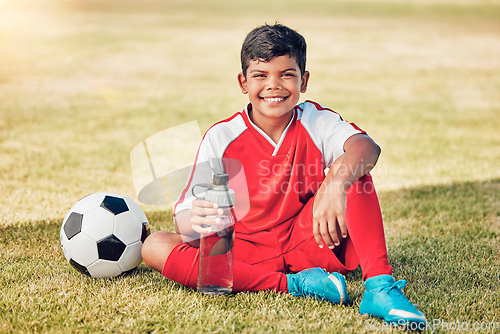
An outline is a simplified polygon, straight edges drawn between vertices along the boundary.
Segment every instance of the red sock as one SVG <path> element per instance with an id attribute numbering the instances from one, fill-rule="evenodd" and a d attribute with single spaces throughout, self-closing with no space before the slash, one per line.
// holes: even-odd
<path id="1" fill-rule="evenodd" d="M 288 292 L 287 279 L 284 273 L 269 270 L 253 265 L 238 261 L 234 261 L 233 266 L 233 292 L 270 290 L 275 291 Z M 187 287 L 196 288 L 197 283 L 199 260 L 199 249 L 192 247 L 185 243 L 181 243 L 174 248 L 168 258 L 162 271 L 162 275 L 179 283 Z"/>
<path id="2" fill-rule="evenodd" d="M 383 225 L 382 216 L 378 199 L 376 194 L 371 175 L 367 174 L 356 181 L 348 190 L 345 218 L 348 232 L 359 258 L 360 265 L 363 273 L 363 280 L 379 275 L 392 273 L 392 268 L 389 264 L 387 254 Z"/>

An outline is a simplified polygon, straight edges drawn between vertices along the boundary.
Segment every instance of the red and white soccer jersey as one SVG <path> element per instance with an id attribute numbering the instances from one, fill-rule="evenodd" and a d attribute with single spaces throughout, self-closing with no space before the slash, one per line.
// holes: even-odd
<path id="1" fill-rule="evenodd" d="M 250 104 L 242 111 L 212 126 L 204 136 L 189 175 L 186 187 L 180 196 L 175 206 L 175 214 L 184 209 L 190 209 L 193 200 L 192 189 L 195 184 L 212 183 L 212 174 L 225 172 L 230 176 L 229 186 L 236 192 L 235 212 L 238 221 L 235 227 L 237 233 L 249 234 L 270 229 L 296 216 L 318 189 L 325 177 L 324 169 L 330 167 L 333 162 L 344 153 L 343 146 L 348 137 L 363 132 L 354 125 L 343 120 L 337 113 L 313 101 L 307 101 L 296 106 L 291 120 L 277 144 L 249 119 Z"/>

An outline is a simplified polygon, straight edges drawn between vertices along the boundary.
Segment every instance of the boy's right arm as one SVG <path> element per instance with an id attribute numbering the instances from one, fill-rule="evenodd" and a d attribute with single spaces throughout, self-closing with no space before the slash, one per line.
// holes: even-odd
<path id="1" fill-rule="evenodd" d="M 181 235 L 183 241 L 194 247 L 199 247 L 199 242 L 200 234 L 211 232 L 210 226 L 220 224 L 220 219 L 218 216 L 222 214 L 223 210 L 218 207 L 217 203 L 212 202 L 199 199 L 197 199 L 192 202 L 192 207 L 190 210 L 186 209 L 178 212 L 174 218 L 176 232 Z"/>

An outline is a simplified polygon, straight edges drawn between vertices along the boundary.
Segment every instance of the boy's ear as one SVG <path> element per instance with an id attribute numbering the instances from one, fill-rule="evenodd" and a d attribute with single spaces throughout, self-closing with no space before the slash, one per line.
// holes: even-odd
<path id="1" fill-rule="evenodd" d="M 248 92 L 247 85 L 247 81 L 245 75 L 241 72 L 240 72 L 237 77 L 240 88 L 243 94 L 247 94 Z"/>
<path id="2" fill-rule="evenodd" d="M 301 79 L 301 84 L 300 91 L 301 93 L 305 93 L 307 90 L 308 81 L 310 76 L 310 73 L 307 71 L 305 71 L 305 72 Z"/>

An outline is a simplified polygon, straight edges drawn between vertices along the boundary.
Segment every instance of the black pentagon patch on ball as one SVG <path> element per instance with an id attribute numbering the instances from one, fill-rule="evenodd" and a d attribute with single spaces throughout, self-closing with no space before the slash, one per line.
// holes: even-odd
<path id="1" fill-rule="evenodd" d="M 149 228 L 147 228 L 145 223 L 142 224 L 142 225 L 141 242 L 144 243 L 144 242 L 148 236 L 149 236 L 150 232 Z"/>
<path id="2" fill-rule="evenodd" d="M 89 272 L 85 266 L 81 265 L 72 259 L 69 260 L 70 264 L 77 270 L 83 274 L 88 275 L 86 276 L 91 276 Z"/>
<path id="3" fill-rule="evenodd" d="M 97 244 L 98 249 L 99 259 L 114 261 L 118 261 L 123 253 L 126 247 L 126 245 L 114 235 L 111 235 L 104 239 L 100 240 Z"/>
<path id="4" fill-rule="evenodd" d="M 68 239 L 69 240 L 81 231 L 83 215 L 78 213 L 72 212 L 68 218 L 64 226 L 64 231 Z"/>
<path id="5" fill-rule="evenodd" d="M 116 215 L 125 212 L 129 210 L 127 205 L 124 199 L 116 197 L 110 196 L 105 196 L 104 200 L 103 201 L 100 206 L 105 209 Z"/>

